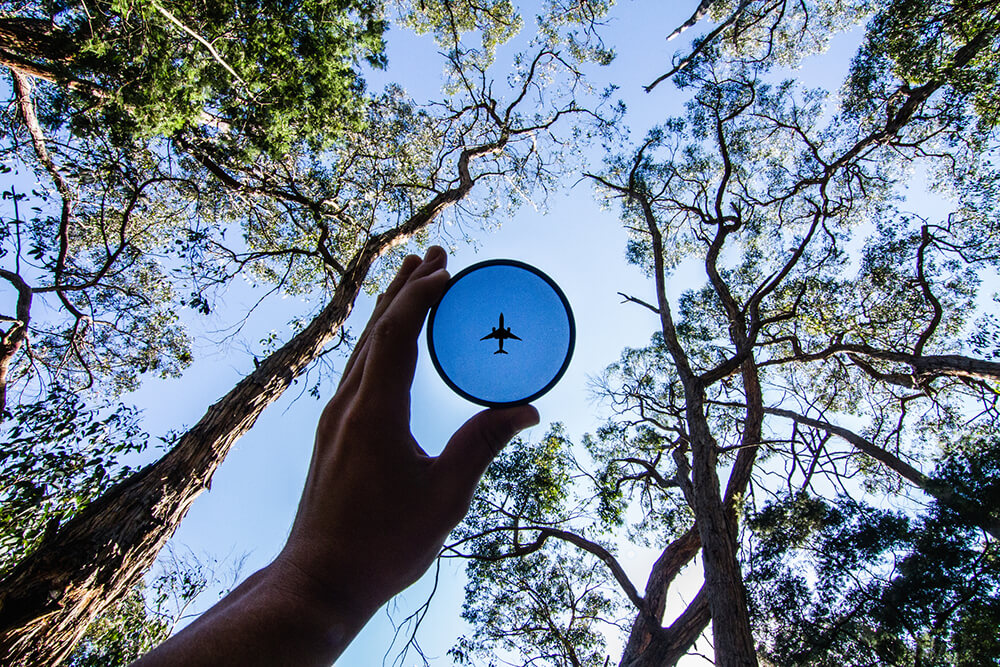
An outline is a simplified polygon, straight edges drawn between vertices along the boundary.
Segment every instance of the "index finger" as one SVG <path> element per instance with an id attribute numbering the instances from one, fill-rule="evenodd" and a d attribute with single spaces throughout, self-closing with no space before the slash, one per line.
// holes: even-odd
<path id="1" fill-rule="evenodd" d="M 341 376 L 341 385 L 345 382 L 362 353 L 363 348 L 373 326 L 381 316 L 409 278 L 432 254 L 432 249 L 428 249 L 427 254 L 424 260 L 415 255 L 409 255 L 405 257 L 396 275 L 382 294 L 378 297 L 374 310 L 356 344 L 353 353 L 346 364 Z"/>
<path id="2" fill-rule="evenodd" d="M 422 276 L 418 270 L 412 275 L 371 331 L 361 388 L 362 393 L 372 391 L 390 401 L 409 401 L 409 395 L 417 360 L 417 340 L 425 318 L 432 305 L 441 295 L 450 277 L 445 268 L 441 268 Z"/>

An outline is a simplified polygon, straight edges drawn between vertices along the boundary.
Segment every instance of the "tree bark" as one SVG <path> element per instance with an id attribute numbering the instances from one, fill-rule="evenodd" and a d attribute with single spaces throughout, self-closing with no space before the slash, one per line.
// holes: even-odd
<path id="1" fill-rule="evenodd" d="M 676 664 L 703 633 L 711 618 L 704 586 L 677 619 L 668 628 L 661 627 L 668 588 L 681 570 L 694 558 L 702 545 L 696 525 L 667 546 L 654 565 L 647 581 L 644 599 L 646 606 L 645 612 L 636 615 L 619 667 L 664 667 Z M 725 494 L 726 510 L 735 524 L 736 501 L 745 492 L 756 456 L 756 448 L 746 447 L 741 449 L 733 466 Z M 756 367 L 752 375 L 756 379 Z"/>
<path id="2" fill-rule="evenodd" d="M 695 610 L 694 616 L 703 617 L 704 623 L 693 629 L 688 622 L 677 628 L 664 629 L 661 625 L 665 609 L 666 597 L 670 585 L 680 571 L 693 559 L 701 546 L 697 528 L 693 527 L 668 545 L 654 564 L 647 581 L 644 599 L 645 613 L 638 613 L 633 623 L 629 638 L 620 661 L 620 667 L 658 667 L 669 664 L 664 658 L 674 647 L 683 646 L 682 655 L 702 632 L 709 619 L 707 606 L 702 599 L 703 610 Z M 692 611 L 693 601 L 684 613 Z M 687 632 L 681 631 L 681 627 L 692 631 Z"/>
<path id="3" fill-rule="evenodd" d="M 93 82 L 81 79 L 73 74 L 70 67 L 79 47 L 72 37 L 48 20 L 15 17 L 11 18 L 0 18 L 0 65 L 23 75 L 63 85 L 71 89 L 84 91 L 97 97 L 107 97 L 107 92 Z"/>
<path id="4" fill-rule="evenodd" d="M 738 552 L 737 524 L 735 515 L 723 501 L 717 472 L 718 446 L 710 430 L 705 412 L 704 384 L 695 374 L 677 334 L 666 293 L 666 273 L 663 255 L 663 240 L 650 200 L 636 187 L 635 175 L 648 142 L 638 152 L 627 186 L 614 185 L 598 177 L 593 178 L 636 202 L 641 208 L 652 247 L 658 311 L 665 344 L 684 388 L 686 418 L 692 461 L 691 480 L 695 518 L 702 549 L 705 581 L 704 590 L 712 620 L 716 664 L 726 667 L 757 666 Z M 727 493 L 747 482 L 755 459 L 763 416 L 755 363 L 751 354 L 741 365 L 749 406 L 741 453 L 734 468 L 734 479 Z M 728 304 L 727 311 L 738 353 L 748 344 L 746 326 L 727 289 L 713 266 L 726 235 L 733 230 L 720 223 L 717 236 L 706 258 L 706 268 L 721 299 Z M 651 635 L 658 634 L 650 627 Z"/>
<path id="5" fill-rule="evenodd" d="M 75 50 L 73 40 L 61 29 L 50 20 L 19 17 L 0 18 L 0 50 L 30 60 L 52 63 L 66 62 Z"/>
<path id="6" fill-rule="evenodd" d="M 460 185 L 441 194 L 403 224 L 370 239 L 349 264 L 331 300 L 306 328 L 259 364 L 258 368 L 208 409 L 203 417 L 158 462 L 127 478 L 77 514 L 24 559 L 0 582 L 0 663 L 25 667 L 57 664 L 66 658 L 93 618 L 131 589 L 149 567 L 199 494 L 209 486 L 212 476 L 235 442 L 252 427 L 262 410 L 277 399 L 334 338 L 349 315 L 369 269 L 377 258 L 431 223 L 446 208 L 463 197 L 473 185 L 467 174 L 469 157 L 480 153 L 467 149 L 459 166 L 465 171 Z"/>
<path id="7" fill-rule="evenodd" d="M 881 349 L 865 344 L 835 343 L 824 349 L 816 352 L 806 352 L 797 347 L 799 342 L 793 341 L 795 348 L 793 356 L 768 361 L 766 365 L 776 365 L 792 361 L 805 362 L 826 359 L 844 353 L 865 372 L 876 379 L 913 389 L 919 388 L 939 377 L 955 377 L 996 383 L 1000 381 L 1000 363 L 955 354 L 937 355 L 919 355 L 908 352 Z M 912 372 L 908 374 L 896 372 L 882 373 L 863 360 L 861 356 L 908 365 Z"/>
<path id="8" fill-rule="evenodd" d="M 703 633 L 711 618 L 707 601 L 705 585 L 688 605 L 680 616 L 667 628 L 649 628 L 649 641 L 641 647 L 641 651 L 631 653 L 627 646 L 620 667 L 668 667 L 676 664 L 688 651 L 694 643 Z M 632 637 L 628 645 L 632 646 Z"/>
<path id="9" fill-rule="evenodd" d="M 692 457 L 692 485 L 694 490 L 695 514 L 701 540 L 705 586 L 712 623 L 716 665 L 723 667 L 756 667 L 757 663 L 750 627 L 745 591 L 738 559 L 737 531 L 734 517 L 730 517 L 722 500 L 717 472 L 717 444 L 709 430 L 703 407 L 703 395 L 687 395 L 688 424 L 690 429 Z"/>
<path id="10" fill-rule="evenodd" d="M 11 362 L 27 338 L 27 330 L 30 317 L 30 310 L 33 293 L 31 289 L 17 273 L 0 268 L 0 276 L 10 282 L 18 292 L 15 320 L 6 332 L 0 332 L 0 423 L 6 418 L 7 384 L 9 370 Z"/>

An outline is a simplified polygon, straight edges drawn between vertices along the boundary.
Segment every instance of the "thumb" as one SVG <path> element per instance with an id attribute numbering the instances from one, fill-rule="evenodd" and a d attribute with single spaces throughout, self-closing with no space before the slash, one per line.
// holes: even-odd
<path id="1" fill-rule="evenodd" d="M 473 416 L 452 436 L 435 464 L 445 484 L 463 490 L 470 498 L 478 481 L 491 462 L 505 445 L 521 430 L 538 424 L 540 420 L 537 410 L 530 404 L 515 407 L 485 410 Z"/>

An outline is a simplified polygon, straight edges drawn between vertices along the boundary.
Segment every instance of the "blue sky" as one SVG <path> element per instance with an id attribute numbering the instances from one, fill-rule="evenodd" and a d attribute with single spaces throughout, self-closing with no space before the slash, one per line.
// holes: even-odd
<path id="1" fill-rule="evenodd" d="M 468 265 L 489 258 L 512 258 L 538 266 L 564 289 L 576 316 L 577 338 L 575 357 L 561 383 L 536 402 L 543 424 L 524 435 L 538 439 L 551 422 L 562 421 L 575 440 L 603 422 L 603 411 L 588 392 L 588 379 L 617 358 L 622 347 L 644 345 L 658 325 L 653 315 L 641 307 L 621 303 L 620 291 L 653 301 L 652 287 L 637 269 L 625 264 L 625 237 L 614 210 L 602 210 L 586 180 L 554 193 L 543 210 L 526 204 L 512 220 L 499 220 L 499 231 L 478 233 L 475 247 L 449 240 L 462 235 L 444 225 L 435 234 L 437 242 L 455 247 L 448 265 L 453 274 Z M 248 554 L 243 575 L 267 564 L 280 549 L 292 520 L 309 461 L 315 424 L 324 403 L 306 396 L 296 399 L 301 383 L 267 409 L 251 432 L 240 440 L 213 479 L 212 488 L 197 500 L 175 535 L 174 545 L 204 557 L 222 559 Z M 640 88 L 663 72 L 673 52 L 684 48 L 701 27 L 668 44 L 664 36 L 689 16 L 698 2 L 644 3 L 620 1 L 604 37 L 618 51 L 614 65 L 593 73 L 598 88 L 614 82 L 630 110 L 625 121 L 637 140 L 654 124 L 682 111 L 683 98 L 670 84 L 662 84 L 649 95 Z M 292 299 L 277 299 L 260 309 L 237 336 L 229 340 L 219 331 L 200 344 L 197 364 L 178 380 L 149 382 L 130 399 L 145 409 L 148 429 L 155 434 L 195 423 L 205 409 L 253 367 L 250 351 L 272 329 L 287 340 L 289 314 L 301 313 L 306 305 Z M 431 454 L 439 452 L 452 432 L 480 408 L 453 394 L 435 373 L 421 341 L 422 352 L 414 383 L 412 429 L 419 442 Z M 439 98 L 441 60 L 432 42 L 394 29 L 389 34 L 389 69 L 369 82 L 374 90 L 387 81 L 399 81 L 418 101 Z M 462 597 L 462 563 L 447 561 L 442 568 L 442 582 L 420 637 L 433 664 L 449 664 L 444 654 L 464 627 L 459 617 Z M 380 611 L 337 664 L 378 665 L 391 643 L 392 626 Z M 210 331 L 230 324 L 257 299 L 250 289 L 236 286 L 226 295 L 220 314 L 198 324 Z M 844 70 L 831 70 L 828 59 L 807 61 L 797 75 L 811 85 L 838 86 Z M 620 553 L 621 561 L 641 591 L 654 553 L 633 547 Z M 430 582 L 424 580 L 400 598 L 395 616 L 401 618 L 422 603 Z M 682 269 L 671 278 L 669 292 L 674 298 L 703 279 Z M 373 299 L 361 297 L 348 324 L 352 332 L 360 332 L 372 309 Z M 834 53 L 851 54 L 858 37 L 849 35 L 834 42 Z M 502 48 L 496 66 L 502 69 L 509 61 L 512 49 Z M 600 170 L 600 152 L 594 151 L 589 169 Z M 691 596 L 699 583 L 696 572 L 685 593 Z M 215 601 L 210 593 L 198 603 L 201 610 Z M 333 394 L 334 385 L 322 387 L 324 398 Z M 832 58 L 846 68 L 845 57 Z"/>

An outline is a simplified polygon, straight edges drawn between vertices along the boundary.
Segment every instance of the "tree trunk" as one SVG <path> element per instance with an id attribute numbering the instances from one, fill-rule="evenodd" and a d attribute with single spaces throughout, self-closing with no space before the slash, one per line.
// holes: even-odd
<path id="1" fill-rule="evenodd" d="M 695 496 L 695 514 L 701 540 L 705 585 L 712 622 L 716 666 L 725 667 L 756 667 L 757 663 L 750 627 L 745 591 L 738 559 L 737 528 L 733 519 L 726 511 L 721 495 L 717 473 L 717 445 L 710 433 L 703 413 L 700 397 L 688 397 L 688 409 L 692 456 L 692 484 Z"/>
<path id="2" fill-rule="evenodd" d="M 66 33 L 49 20 L 18 17 L 0 18 L 0 50 L 34 61 L 62 62 L 67 60 L 75 49 L 73 42 Z"/>
<path id="3" fill-rule="evenodd" d="M 176 445 L 156 463 L 127 478 L 82 510 L 22 561 L 0 582 L 0 664 L 21 666 L 54 665 L 65 659 L 95 616 L 128 592 L 147 570 L 199 494 L 209 486 L 213 474 L 236 441 L 251 428 L 263 409 L 280 397 L 295 377 L 302 373 L 336 335 L 350 313 L 368 271 L 377 258 L 424 227 L 467 192 L 472 185 L 464 178 L 462 186 L 442 193 L 404 224 L 371 238 L 349 264 L 330 302 L 305 329 L 260 363 L 259 367 L 208 409 L 200 421 L 179 439 Z"/>
<path id="4" fill-rule="evenodd" d="M 16 566 L 0 584 L 0 656 L 6 665 L 53 665 L 66 658 L 93 618 L 104 608 L 128 590 L 150 566 L 197 496 L 209 485 L 212 476 L 238 438 L 248 431 L 266 406 L 275 401 L 333 337 L 348 316 L 365 272 L 372 261 L 370 257 L 358 274 L 343 281 L 333 299 L 307 328 L 270 356 L 207 411 L 201 420 L 157 463 L 131 476 L 89 505 Z"/>
<path id="5" fill-rule="evenodd" d="M 13 17 L 15 18 L 0 18 L 0 64 L 29 76 L 55 82 L 72 79 L 65 70 L 77 48 L 72 39 L 49 20 Z"/>
<path id="6" fill-rule="evenodd" d="M 680 571 L 697 553 L 701 545 L 697 524 L 667 546 L 655 563 L 648 578 L 644 599 L 646 607 L 636 616 L 619 667 L 665 667 L 673 665 L 683 657 L 702 633 L 711 619 L 705 585 L 679 617 L 667 628 L 661 627 L 667 593 L 670 585 Z M 736 504 L 739 497 L 745 492 L 756 457 L 761 434 L 764 413 L 757 369 L 753 359 L 747 359 L 742 366 L 742 373 L 749 404 L 742 446 L 733 466 L 724 498 L 725 510 L 732 525 L 736 526 Z"/>
<path id="7" fill-rule="evenodd" d="M 693 559 L 701 546 L 697 527 L 693 527 L 668 545 L 654 564 L 647 581 L 644 599 L 645 608 L 637 615 L 619 665 L 623 667 L 660 667 L 671 664 L 686 652 L 703 631 L 709 620 L 708 608 L 703 594 L 690 603 L 684 613 L 668 628 L 662 628 L 667 593 L 670 585 L 680 571 Z M 673 661 L 668 658 L 677 653 Z"/>
<path id="8" fill-rule="evenodd" d="M 4 278 L 12 284 L 18 292 L 15 320 L 6 332 L 0 332 L 0 423 L 6 418 L 7 381 L 10 364 L 27 337 L 27 329 L 30 318 L 30 310 L 33 293 L 31 289 L 18 274 L 0 268 L 0 278 Z"/>

